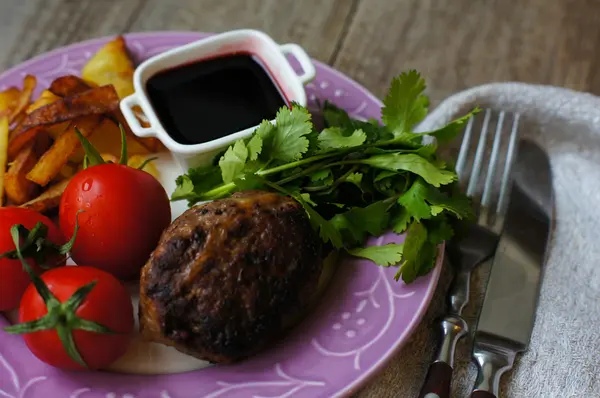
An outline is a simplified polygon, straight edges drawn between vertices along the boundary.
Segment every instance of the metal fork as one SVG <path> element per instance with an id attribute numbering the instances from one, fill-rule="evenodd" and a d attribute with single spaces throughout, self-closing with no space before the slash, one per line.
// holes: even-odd
<path id="1" fill-rule="evenodd" d="M 503 212 L 506 208 L 507 190 L 514 156 L 516 149 L 519 114 L 514 114 L 506 148 L 502 149 L 503 128 L 509 116 L 503 111 L 498 114 L 491 152 L 486 162 L 488 139 L 493 111 L 488 108 L 485 112 L 477 144 L 472 167 L 468 168 L 467 159 L 469 155 L 474 127 L 474 118 L 471 118 L 466 127 L 457 162 L 456 169 L 461 186 L 466 186 L 466 192 L 473 200 L 478 219 L 476 224 L 472 223 L 466 226 L 465 234 L 458 240 L 449 241 L 446 251 L 449 263 L 455 267 L 456 272 L 448 292 L 448 312 L 440 321 L 442 337 L 434 361 L 430 366 L 424 383 L 418 398 L 449 398 L 453 371 L 455 350 L 458 341 L 468 333 L 468 325 L 461 315 L 468 301 L 469 295 L 471 273 L 473 269 L 493 256 L 503 224 Z M 505 161 L 501 177 L 499 193 L 495 189 L 500 160 Z"/>

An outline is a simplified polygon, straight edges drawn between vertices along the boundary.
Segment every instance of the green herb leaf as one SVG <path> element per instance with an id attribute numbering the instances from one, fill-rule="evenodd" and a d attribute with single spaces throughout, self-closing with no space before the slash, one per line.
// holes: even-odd
<path id="1" fill-rule="evenodd" d="M 339 231 L 335 228 L 331 222 L 325 219 L 310 205 L 300 196 L 296 196 L 295 198 L 304 208 L 313 227 L 314 228 L 319 231 L 319 235 L 324 242 L 331 242 L 334 247 L 339 249 L 343 247 L 342 237 Z"/>
<path id="2" fill-rule="evenodd" d="M 403 154 L 391 153 L 393 154 L 377 155 L 361 160 L 360 163 L 369 165 L 374 167 L 392 171 L 408 171 L 420 176 L 428 183 L 436 187 L 452 183 L 458 178 L 455 173 L 451 171 L 439 169 L 425 159 L 418 155 L 414 154 Z"/>
<path id="3" fill-rule="evenodd" d="M 431 217 L 431 209 L 426 200 L 428 193 L 428 188 L 422 179 L 417 179 L 412 185 L 409 190 L 402 195 L 398 200 L 398 203 L 402 205 L 407 211 L 407 215 L 414 217 L 418 222 L 422 219 L 427 219 Z"/>
<path id="4" fill-rule="evenodd" d="M 461 117 L 454 120 L 448 124 L 434 131 L 425 134 L 435 137 L 440 144 L 443 144 L 449 142 L 457 137 L 463 130 L 466 124 L 474 115 L 478 114 L 482 110 L 477 107 L 469 113 Z"/>
<path id="5" fill-rule="evenodd" d="M 406 230 L 413 217 L 406 208 L 399 207 L 401 208 L 393 218 L 392 217 L 391 224 L 394 232 L 398 234 L 404 233 Z"/>
<path id="6" fill-rule="evenodd" d="M 470 219 L 474 217 L 473 209 L 471 201 L 466 195 L 460 194 L 456 194 L 451 197 L 432 187 L 428 187 L 427 200 L 431 205 L 431 215 L 436 216 L 444 211 L 447 211 L 451 213 L 459 219 Z"/>
<path id="7" fill-rule="evenodd" d="M 430 267 L 434 259 L 435 253 L 432 254 L 431 247 L 435 247 L 427 239 L 428 235 L 427 230 L 423 224 L 415 221 L 410 226 L 404 244 L 404 249 L 402 257 L 402 264 L 395 277 L 397 281 L 401 275 L 404 283 L 410 283 L 416 279 L 422 273 L 425 268 Z"/>
<path id="8" fill-rule="evenodd" d="M 375 178 L 374 177 L 374 182 L 377 182 L 387 178 L 390 177 L 397 175 L 398 173 L 394 171 L 385 170 L 380 172 L 379 172 Z"/>
<path id="9" fill-rule="evenodd" d="M 439 217 L 441 218 L 429 222 L 427 227 L 428 231 L 428 239 L 432 244 L 436 245 L 440 244 L 445 241 L 450 240 L 454 234 L 454 231 L 452 227 L 449 223 L 446 217 Z"/>
<path id="10" fill-rule="evenodd" d="M 254 174 L 250 173 L 247 173 L 235 179 L 234 182 L 236 186 L 240 191 L 251 190 L 262 189 L 264 186 L 263 179 L 259 178 Z"/>
<path id="11" fill-rule="evenodd" d="M 227 183 L 232 182 L 244 169 L 248 155 L 248 151 L 243 141 L 239 140 L 232 146 L 230 146 L 219 162 L 219 166 L 221 169 L 223 182 Z"/>
<path id="12" fill-rule="evenodd" d="M 348 250 L 348 253 L 354 256 L 368 259 L 372 261 L 377 265 L 386 267 L 398 264 L 402 260 L 403 244 L 398 244 L 390 243 L 382 246 L 372 246 L 361 248 L 356 248 Z"/>
<path id="13" fill-rule="evenodd" d="M 249 141 L 247 146 L 248 152 L 248 156 L 249 160 L 253 161 L 257 160 L 262 150 L 263 141 L 260 135 L 261 134 L 254 134 L 250 140 Z M 267 123 L 270 125 L 270 123 L 266 122 Z"/>
<path id="14" fill-rule="evenodd" d="M 331 170 L 332 169 L 323 169 L 314 172 L 310 175 L 311 181 L 315 182 L 322 181 L 330 179 L 333 181 Z"/>
<path id="15" fill-rule="evenodd" d="M 193 200 L 197 196 L 195 192 L 195 186 L 191 178 L 187 175 L 182 175 L 177 177 L 176 184 L 176 188 L 171 196 L 171 200 L 175 201 L 188 199 L 189 200 Z"/>
<path id="16" fill-rule="evenodd" d="M 188 200 L 192 204 L 198 201 L 202 200 L 202 194 L 214 188 L 223 182 L 220 168 L 217 166 L 207 166 L 209 167 L 190 169 L 187 174 L 179 176 L 176 181 L 177 186 L 171 197 L 172 201 L 181 200 Z"/>
<path id="17" fill-rule="evenodd" d="M 360 188 L 362 188 L 361 183 L 363 178 L 363 174 L 358 172 L 356 173 L 351 173 L 342 178 L 341 181 L 351 183 L 355 185 Z"/>
<path id="18" fill-rule="evenodd" d="M 345 132 L 350 133 L 356 130 L 361 130 L 367 135 L 367 142 L 375 142 L 386 137 L 387 135 L 391 135 L 377 120 L 371 119 L 367 121 L 356 120 L 351 118 L 346 111 L 327 101 L 326 101 L 323 108 L 323 116 L 327 127 L 337 127 L 343 129 Z"/>
<path id="19" fill-rule="evenodd" d="M 361 145 L 366 141 L 366 134 L 360 129 L 356 130 L 349 136 L 344 135 L 344 131 L 338 127 L 331 127 L 324 130 L 318 135 L 319 147 L 323 150 L 357 147 Z"/>
<path id="20" fill-rule="evenodd" d="M 438 146 L 436 143 L 433 143 L 422 146 L 415 151 L 416 154 L 424 158 L 430 158 L 434 155 L 437 150 Z"/>
<path id="21" fill-rule="evenodd" d="M 382 110 L 382 119 L 389 130 L 393 132 L 394 136 L 398 136 L 403 133 L 411 131 L 413 126 L 423 120 L 427 114 L 429 102 L 428 98 L 423 93 L 426 87 L 425 81 L 416 70 L 411 70 L 393 79 L 387 96 L 384 101 L 384 107 Z"/>
<path id="22" fill-rule="evenodd" d="M 309 141 L 305 136 L 312 132 L 311 116 L 305 108 L 299 107 L 294 107 L 293 109 L 283 108 L 276 114 L 276 126 L 270 134 L 268 151 L 270 158 L 285 162 L 289 162 L 300 159 L 308 149 Z"/>
<path id="23" fill-rule="evenodd" d="M 357 207 L 333 217 L 331 221 L 335 228 L 345 234 L 355 244 L 363 243 L 367 235 L 375 236 L 379 236 L 387 229 L 389 218 L 387 211 L 390 205 L 383 201 L 379 201 L 363 208 Z"/>

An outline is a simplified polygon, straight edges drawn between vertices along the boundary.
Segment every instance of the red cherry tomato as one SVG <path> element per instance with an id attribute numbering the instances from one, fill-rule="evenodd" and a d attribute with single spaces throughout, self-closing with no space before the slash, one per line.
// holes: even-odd
<path id="1" fill-rule="evenodd" d="M 62 196 L 60 207 L 60 226 L 64 234 L 73 234 L 77 216 L 80 226 L 71 255 L 76 263 L 89 265 L 105 270 L 122 279 L 136 277 L 157 244 L 161 234 L 171 221 L 171 213 L 169 199 L 164 189 L 154 177 L 146 172 L 123 165 L 113 164 L 103 164 L 88 168 L 76 174 L 68 185 Z"/>
<path id="2" fill-rule="evenodd" d="M 15 250 L 15 246 L 12 238 L 10 232 L 11 227 L 15 224 L 20 224 L 30 230 L 40 221 L 48 227 L 48 240 L 57 245 L 62 245 L 67 241 L 62 233 L 54 223 L 48 218 L 30 209 L 11 207 L 0 208 L 0 254 Z M 23 270 L 23 266 L 18 259 L 1 258 L 0 261 L 0 311 L 7 311 L 18 307 L 22 296 L 30 281 L 28 274 Z M 58 255 L 52 255 L 47 257 L 46 266 L 61 266 L 65 265 L 65 257 Z M 33 259 L 27 258 L 28 262 L 36 273 L 40 273 L 43 271 L 36 263 Z"/>
<path id="3" fill-rule="evenodd" d="M 85 266 L 55 268 L 40 276 L 59 302 L 64 303 L 81 287 L 93 281 L 98 282 L 84 300 L 74 312 L 77 317 L 108 327 L 115 334 L 106 334 L 76 329 L 72 330 L 74 345 L 89 369 L 98 369 L 105 368 L 125 353 L 134 329 L 134 314 L 130 297 L 125 288 L 114 276 L 96 268 Z M 55 329 L 49 329 L 30 333 L 23 334 L 24 339 L 31 352 L 42 361 L 56 367 L 76 370 L 85 368 L 73 360 L 68 354 Z M 19 319 L 21 323 L 40 319 L 48 313 L 47 305 L 32 284 L 27 288 L 20 304 Z"/>

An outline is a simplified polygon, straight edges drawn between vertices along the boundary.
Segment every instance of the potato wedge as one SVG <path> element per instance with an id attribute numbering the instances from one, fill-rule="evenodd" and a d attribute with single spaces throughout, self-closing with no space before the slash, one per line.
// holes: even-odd
<path id="1" fill-rule="evenodd" d="M 4 116 L 0 117 L 0 207 L 2 207 L 4 198 L 4 180 L 8 158 L 8 145 L 9 127 L 8 116 Z"/>
<path id="2" fill-rule="evenodd" d="M 51 145 L 51 141 L 48 132 L 42 132 L 34 140 L 24 147 L 11 164 L 4 178 L 6 195 L 12 204 L 19 205 L 32 199 L 38 194 L 40 187 L 26 178 L 27 173 L 34 167 L 40 157 Z"/>
<path id="3" fill-rule="evenodd" d="M 58 175 L 62 168 L 68 162 L 71 154 L 81 145 L 74 130 L 76 126 L 85 137 L 89 136 L 100 124 L 103 118 L 102 116 L 94 115 L 84 116 L 73 121 L 65 132 L 57 139 L 49 150 L 45 152 L 31 171 L 27 175 L 27 179 L 40 185 L 45 186 Z"/>
<path id="4" fill-rule="evenodd" d="M 24 121 L 22 129 L 25 130 L 44 125 L 50 125 L 74 119 L 82 116 L 103 114 L 112 112 L 119 108 L 119 99 L 113 86 L 109 85 L 91 89 L 82 93 L 66 97 L 38 109 L 29 114 Z"/>
<path id="5" fill-rule="evenodd" d="M 17 131 L 20 131 L 21 126 L 24 119 L 26 115 L 26 113 L 21 113 L 15 120 L 13 123 L 13 126 L 9 133 L 9 142 L 10 142 Z"/>
<path id="6" fill-rule="evenodd" d="M 53 180 L 53 183 L 59 182 L 66 179 L 70 179 L 77 171 L 77 169 L 78 165 L 69 163 L 68 163 L 63 166 L 59 172 L 55 177 Z"/>
<path id="7" fill-rule="evenodd" d="M 121 152 L 121 135 L 120 130 L 116 123 L 111 118 L 105 118 L 102 122 L 93 132 L 88 138 L 92 145 L 102 154 L 109 154 L 119 159 Z M 140 144 L 134 137 L 127 135 L 127 146 L 129 155 L 144 154 L 149 154 L 148 149 Z M 69 160 L 74 163 L 80 163 L 83 161 L 84 153 L 82 146 L 78 146 L 75 152 L 70 156 Z"/>
<path id="8" fill-rule="evenodd" d="M 101 48 L 95 54 L 82 69 L 82 75 L 83 79 L 101 86 L 109 84 L 113 85 L 121 99 L 133 93 L 134 92 L 133 83 L 134 64 L 128 52 L 124 38 L 119 36 Z"/>
<path id="9" fill-rule="evenodd" d="M 40 187 L 36 184 L 26 178 L 27 173 L 34 167 L 37 162 L 38 157 L 35 152 L 35 142 L 29 142 L 19 153 L 11 165 L 4 178 L 5 188 L 7 199 L 11 201 L 14 205 L 20 205 L 30 200 L 36 196 L 39 191 Z"/>
<path id="10" fill-rule="evenodd" d="M 42 107 L 57 101 L 62 98 L 48 90 L 44 90 L 37 99 L 26 108 L 25 113 L 28 115 L 34 111 Z"/>
<path id="11" fill-rule="evenodd" d="M 41 131 L 50 125 L 56 125 L 82 116 L 91 115 L 98 115 L 112 112 L 118 108 L 119 100 L 115 90 L 112 86 L 97 87 L 80 94 L 66 97 L 37 109 L 33 111 L 25 118 L 19 131 L 15 132 L 10 139 L 8 153 L 9 159 L 13 159 L 24 146 L 28 143 Z M 55 134 L 60 134 L 64 129 L 60 126 L 53 127 L 49 130 Z"/>
<path id="12" fill-rule="evenodd" d="M 31 209 L 40 213 L 45 213 L 58 207 L 60 203 L 62 195 L 71 180 L 69 178 L 49 187 L 46 191 L 39 196 L 24 204 L 19 207 L 22 207 Z"/>
<path id="13" fill-rule="evenodd" d="M 61 99 L 61 98 L 49 90 L 44 90 L 38 98 L 26 109 L 25 114 L 30 114 L 34 111 L 44 106 L 48 105 Z M 68 126 L 70 122 L 64 122 L 59 124 L 51 125 L 47 126 L 46 129 L 53 139 L 57 139 L 65 130 Z M 22 126 L 22 120 L 21 122 L 21 128 Z"/>
<path id="14" fill-rule="evenodd" d="M 73 95 L 82 93 L 94 87 L 93 86 L 79 77 L 72 75 L 67 75 L 58 78 L 53 81 L 50 86 L 49 91 L 55 95 L 59 97 L 65 97 Z"/>
<path id="15" fill-rule="evenodd" d="M 128 166 L 139 169 L 144 163 L 148 159 L 153 156 L 134 155 L 128 159 Z M 153 176 L 159 181 L 160 176 L 159 172 L 155 164 L 151 161 L 144 166 L 143 171 L 147 172 Z"/>
<path id="16" fill-rule="evenodd" d="M 34 140 L 38 133 L 44 131 L 44 126 L 39 126 L 34 128 L 23 131 L 22 129 L 14 131 L 9 142 L 8 149 L 8 158 L 12 161 L 23 148 L 33 140 Z"/>

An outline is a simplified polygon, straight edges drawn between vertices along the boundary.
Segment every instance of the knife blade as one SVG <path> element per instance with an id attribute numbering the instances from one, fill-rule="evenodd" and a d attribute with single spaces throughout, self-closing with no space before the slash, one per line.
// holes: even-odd
<path id="1" fill-rule="evenodd" d="M 542 271 L 549 246 L 554 209 L 551 166 L 547 155 L 540 147 L 531 141 L 524 140 L 519 143 L 516 161 L 513 170 L 513 181 L 503 229 L 494 258 L 483 304 L 474 336 L 473 357 L 478 367 L 477 379 L 471 398 L 498 397 L 499 380 L 503 373 L 512 368 L 516 354 L 527 350 L 534 324 L 538 298 L 542 279 Z"/>

